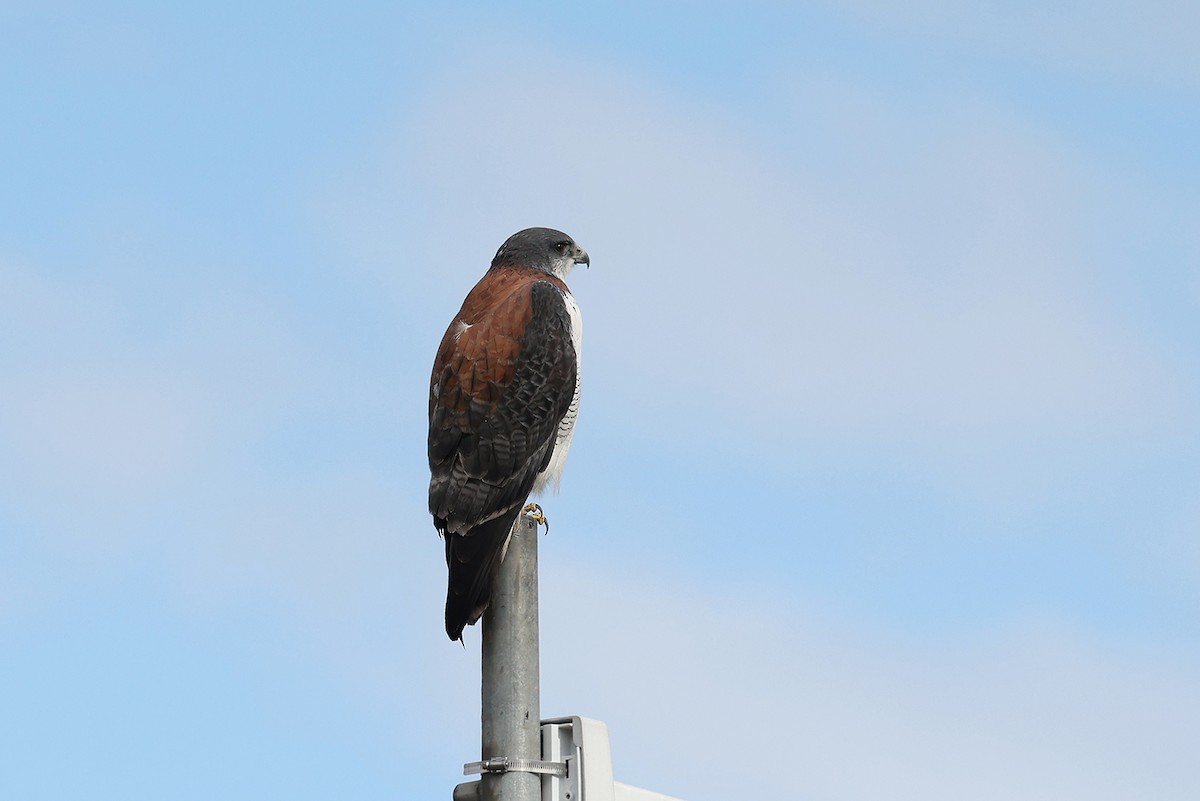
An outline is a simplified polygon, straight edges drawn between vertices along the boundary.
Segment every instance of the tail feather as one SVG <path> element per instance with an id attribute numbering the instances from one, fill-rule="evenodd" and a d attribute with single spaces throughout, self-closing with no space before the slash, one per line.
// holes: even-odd
<path id="1" fill-rule="evenodd" d="M 490 601 L 493 572 L 499 561 L 502 549 L 521 510 L 519 505 L 511 511 L 462 533 L 446 535 L 446 555 L 449 577 L 445 611 L 446 632 L 451 640 L 460 640 L 464 627 L 476 623 Z"/>

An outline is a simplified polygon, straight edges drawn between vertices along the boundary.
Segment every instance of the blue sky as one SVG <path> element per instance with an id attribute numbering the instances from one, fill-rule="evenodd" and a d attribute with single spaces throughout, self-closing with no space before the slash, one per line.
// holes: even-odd
<path id="1" fill-rule="evenodd" d="M 561 494 L 544 503 L 554 528 L 543 541 L 543 713 L 596 717 L 610 724 L 617 779 L 689 799 L 1196 798 L 1200 697 L 1200 64 L 1193 42 L 1199 13 L 1189 4 L 1019 5 L 851 2 L 445 6 L 42 4 L 0 6 L 0 381 L 0 798 L 445 798 L 478 748 L 478 634 L 462 650 L 440 631 L 445 565 L 425 508 L 425 395 L 434 348 L 457 306 L 506 235 L 533 224 L 566 229 L 593 255 L 571 282 L 586 319 L 583 410 Z"/>

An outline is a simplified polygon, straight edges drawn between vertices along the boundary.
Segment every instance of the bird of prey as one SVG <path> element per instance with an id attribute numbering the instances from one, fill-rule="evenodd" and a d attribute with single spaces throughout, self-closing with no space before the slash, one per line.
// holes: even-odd
<path id="1" fill-rule="evenodd" d="M 489 602 L 493 569 L 503 557 L 512 527 L 531 494 L 552 484 L 556 490 L 572 438 L 580 397 L 580 353 L 582 325 L 579 309 L 565 281 L 575 264 L 590 264 L 589 256 L 565 232 L 544 228 L 529 228 L 510 236 L 498 250 L 487 272 L 471 291 L 443 336 L 433 366 L 429 399 L 428 457 L 430 466 L 429 507 L 436 529 L 444 538 L 449 577 L 445 611 L 445 629 L 451 640 L 460 640 L 465 626 L 477 622 Z"/>

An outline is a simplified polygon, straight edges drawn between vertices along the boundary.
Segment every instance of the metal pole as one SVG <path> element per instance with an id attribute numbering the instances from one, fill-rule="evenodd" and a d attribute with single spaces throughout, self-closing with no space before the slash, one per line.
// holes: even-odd
<path id="1" fill-rule="evenodd" d="M 482 758 L 504 757 L 526 760 L 540 760 L 540 702 L 537 539 L 537 523 L 522 514 L 514 525 L 505 557 L 495 570 L 489 606 L 483 617 L 482 652 Z M 541 778 L 536 774 L 515 771 L 482 776 L 482 801 L 541 801 Z"/>

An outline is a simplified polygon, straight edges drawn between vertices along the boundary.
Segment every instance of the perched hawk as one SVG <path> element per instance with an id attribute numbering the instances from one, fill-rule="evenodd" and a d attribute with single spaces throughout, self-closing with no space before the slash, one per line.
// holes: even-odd
<path id="1" fill-rule="evenodd" d="M 437 530 L 444 538 L 449 577 L 445 614 L 446 631 L 451 640 L 459 640 L 465 625 L 476 623 L 489 602 L 493 569 L 504 553 L 511 528 L 530 495 L 551 483 L 557 486 L 571 442 L 580 396 L 580 353 L 582 326 L 579 309 L 564 281 L 576 263 L 589 264 L 589 256 L 565 232 L 532 227 L 514 234 L 498 250 L 488 271 L 469 294 L 442 339 L 433 367 L 429 400 L 428 454 L 431 473 L 429 507 Z"/>

